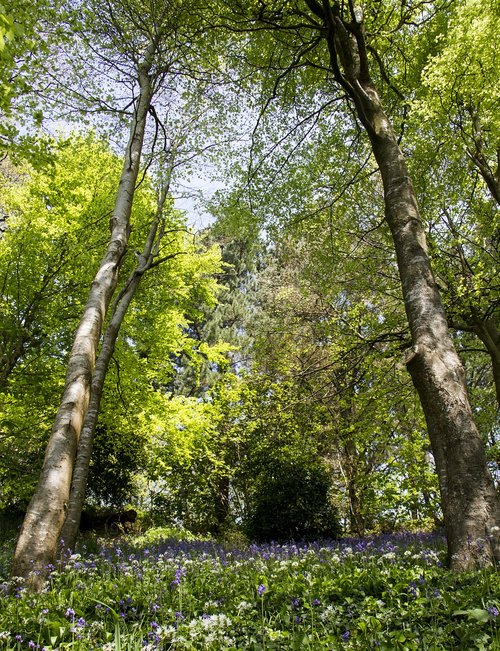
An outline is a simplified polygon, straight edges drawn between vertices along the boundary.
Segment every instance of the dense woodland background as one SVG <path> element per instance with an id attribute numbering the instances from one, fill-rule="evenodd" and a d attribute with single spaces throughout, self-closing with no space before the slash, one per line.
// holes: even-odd
<path id="1" fill-rule="evenodd" d="M 442 527 L 443 518 L 436 464 L 421 404 L 407 369 L 415 341 L 408 325 L 394 246 L 384 213 L 384 192 L 371 145 L 348 84 L 350 63 L 340 49 L 341 30 L 328 42 L 316 2 L 137 2 L 130 0 L 86 2 L 18 1 L 0 6 L 0 186 L 0 511 L 7 520 L 24 514 L 37 483 L 58 408 L 73 340 L 109 241 L 124 170 L 133 168 L 132 143 L 140 104 L 146 93 L 144 139 L 131 200 L 130 237 L 119 257 L 117 283 L 98 339 L 101 347 L 128 288 L 136 285 L 105 369 L 84 505 L 90 511 L 137 509 L 141 525 L 172 524 L 199 534 L 243 534 L 254 540 L 303 539 Z M 465 369 L 469 398 L 494 480 L 499 481 L 500 445 L 497 410 L 500 399 L 500 246 L 499 4 L 497 0 L 382 3 L 369 0 L 361 7 L 334 4 L 352 41 L 363 21 L 370 75 L 391 122 L 413 182 L 433 270 L 455 346 Z M 209 226 L 195 233 L 175 202 L 192 193 L 202 175 L 219 188 L 208 200 L 198 196 L 198 211 L 212 215 Z M 327 57 L 335 42 L 341 73 Z"/>

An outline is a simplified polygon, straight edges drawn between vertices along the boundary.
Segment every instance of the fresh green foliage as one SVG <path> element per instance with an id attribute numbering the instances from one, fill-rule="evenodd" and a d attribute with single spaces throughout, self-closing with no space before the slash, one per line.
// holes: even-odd
<path id="1" fill-rule="evenodd" d="M 482 139 L 488 158 L 495 160 L 500 138 L 500 124 L 498 116 L 500 64 L 498 58 L 500 39 L 498 31 L 499 6 L 497 0 L 463 0 L 453 5 L 446 24 L 442 25 L 442 31 L 435 36 L 434 52 L 423 72 L 423 86 L 429 91 L 421 110 L 427 118 L 440 117 L 442 128 L 457 129 L 467 145 L 474 149 L 476 139 Z"/>
<path id="2" fill-rule="evenodd" d="M 22 34 L 22 30 L 19 25 L 16 25 L 14 17 L 10 14 L 6 14 L 3 6 L 0 6 L 0 54 L 4 59 L 6 56 L 6 48 L 8 52 L 9 44 L 18 36 Z"/>
<path id="3" fill-rule="evenodd" d="M 369 145 L 325 65 L 328 55 L 303 2 L 162 2 L 150 4 L 148 16 L 138 0 L 66 3 L 66 16 L 56 15 L 57 2 L 0 5 L 0 148 L 17 154 L 1 160 L 0 227 L 0 509 L 24 509 L 32 491 L 54 415 L 73 332 L 105 243 L 120 163 L 107 144 L 90 135 L 50 143 L 51 160 L 34 154 L 30 166 L 16 159 L 37 151 L 13 147 L 25 129 L 33 144 L 33 127 L 64 117 L 91 124 L 114 140 L 127 122 L 136 91 L 136 65 L 153 37 L 157 50 L 152 71 L 158 78 L 146 141 L 151 155 L 135 198 L 130 247 L 123 261 L 122 279 L 132 270 L 155 205 L 155 180 L 163 154 L 177 152 L 175 171 L 190 190 L 195 158 L 227 140 L 212 156 L 225 187 L 210 206 L 218 222 L 199 240 L 186 226 L 185 218 L 170 205 L 158 258 L 165 260 L 146 274 L 123 324 L 106 381 L 87 496 L 93 506 L 134 504 L 158 525 L 181 524 L 187 534 L 247 535 L 255 539 L 308 539 L 345 532 L 356 534 L 435 527 L 441 517 L 436 476 L 424 419 L 404 365 L 405 353 L 411 344 L 394 253 L 383 214 L 383 192 Z M 159 561 L 128 559 L 121 568 L 75 559 L 52 576 L 54 590 L 32 602 L 23 591 L 19 600 L 8 599 L 0 628 L 9 631 L 9 650 L 25 648 L 29 642 L 50 648 L 140 648 L 143 642 L 176 648 L 365 649 L 376 643 L 387 649 L 496 648 L 498 595 L 489 574 L 451 578 L 420 551 L 399 557 L 396 549 L 349 552 L 341 545 L 338 551 L 298 551 L 289 559 L 254 547 L 254 561 L 195 551 Z M 498 0 L 460 0 L 454 3 L 368 2 L 364 6 L 372 75 L 409 162 L 427 228 L 435 274 L 466 365 L 473 406 L 493 464 L 498 462 L 498 432 L 491 363 L 474 337 L 479 324 L 498 322 L 499 222 L 487 177 L 498 175 Z M 157 595 L 161 623 L 157 619 L 149 593 Z"/>
<path id="4" fill-rule="evenodd" d="M 41 170 L 13 165 L 7 160 L 2 163 L 2 197 L 0 205 L 5 218 L 5 230 L 0 240 L 0 273 L 2 292 L 0 299 L 0 452 L 4 460 L 0 476 L 0 508 L 25 507 L 32 492 L 64 377 L 65 361 L 93 274 L 107 242 L 115 188 L 120 174 L 121 161 L 93 136 L 72 138 L 54 143 L 53 164 Z M 108 453 L 96 456 L 93 473 L 99 476 L 91 494 L 95 502 L 124 503 L 136 491 L 138 467 L 144 468 L 144 452 L 152 437 L 150 422 L 157 418 L 168 421 L 167 398 L 158 392 L 172 380 L 175 356 L 182 350 L 194 358 L 219 359 L 227 349 L 192 340 L 186 333 L 189 322 L 208 304 L 214 304 L 217 285 L 213 275 L 219 268 L 219 249 L 201 247 L 177 211 L 170 210 L 165 223 L 166 233 L 156 257 L 163 260 L 145 279 L 123 326 L 109 375 L 101 415 L 102 431 L 112 432 L 113 441 L 100 436 L 97 449 Z M 123 263 L 123 277 L 135 266 L 134 248 L 141 248 L 151 213 L 155 211 L 155 196 L 148 176 L 137 192 L 132 219 L 131 247 Z M 120 468 L 120 483 L 115 469 Z"/>
<path id="5" fill-rule="evenodd" d="M 52 165 L 36 171 L 29 165 L 15 166 L 7 159 L 3 161 L 1 172 L 2 197 L 0 202 L 5 228 L 0 241 L 0 273 L 2 292 L 0 299 L 0 390 L 2 397 L 0 405 L 0 446 L 4 459 L 0 492 L 0 506 L 26 503 L 41 462 L 43 442 L 48 434 L 64 376 L 65 359 L 70 347 L 72 334 L 85 298 L 86 288 L 103 250 L 112 204 L 112 190 L 119 176 L 119 162 L 103 143 L 91 136 L 72 138 L 53 144 L 54 155 Z"/>
<path id="6" fill-rule="evenodd" d="M 212 542 L 150 539 L 145 547 L 132 539 L 107 543 L 100 541 L 94 553 L 83 549 L 54 568 L 42 595 L 29 595 L 16 580 L 4 583 L 0 599 L 0 637 L 5 651 L 19 651 L 33 648 L 66 651 L 163 649 L 224 651 L 303 650 L 365 650 L 372 647 L 389 651 L 446 650 L 491 651 L 500 648 L 499 612 L 500 592 L 495 571 L 450 575 L 443 567 L 443 541 L 437 536 L 403 535 L 399 536 L 312 543 L 237 547 L 223 547 Z"/>
<path id="7" fill-rule="evenodd" d="M 410 383 L 401 362 L 407 335 L 402 319 L 401 306 L 393 275 L 382 265 L 385 256 L 384 233 L 366 226 L 366 234 L 353 237 L 339 214 L 332 226 L 327 214 L 309 221 L 295 230 L 286 229 L 278 243 L 279 248 L 266 256 L 257 281 L 257 316 L 248 326 L 254 334 L 253 365 L 244 381 L 247 387 L 232 416 L 237 433 L 247 432 L 248 442 L 243 459 L 249 477 L 259 477 L 257 459 L 263 468 L 274 460 L 279 464 L 288 453 L 294 458 L 321 458 L 328 466 L 331 479 L 331 495 L 343 523 L 351 532 L 361 534 L 368 530 L 431 526 L 439 514 L 437 491 L 423 419 Z M 373 284 L 373 276 L 380 277 L 378 287 Z M 342 256 L 344 251 L 352 251 L 348 258 Z M 222 412 L 230 414 L 226 405 Z"/>
<path id="8" fill-rule="evenodd" d="M 64 31 L 60 29 L 59 3 L 51 0 L 5 0 L 0 7 L 0 154 L 22 159 L 28 158 L 35 167 L 43 165 L 50 157 L 50 139 L 42 138 L 38 130 L 44 117 L 40 107 L 40 99 L 32 91 L 41 74 L 41 63 L 49 55 L 49 43 L 55 48 L 65 38 Z"/>

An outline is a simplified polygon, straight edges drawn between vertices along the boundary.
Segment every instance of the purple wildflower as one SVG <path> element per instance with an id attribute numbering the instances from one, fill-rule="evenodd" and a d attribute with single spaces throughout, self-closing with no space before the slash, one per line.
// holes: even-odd
<path id="1" fill-rule="evenodd" d="M 75 616 L 75 612 L 73 608 L 68 608 L 65 613 L 66 619 L 67 617 L 70 621 L 74 621 Z"/>
<path id="2" fill-rule="evenodd" d="M 350 631 L 348 630 L 346 630 L 342 635 L 342 640 L 347 641 L 349 639 L 350 635 Z"/>
<path id="3" fill-rule="evenodd" d="M 176 587 L 180 585 L 182 576 L 183 576 L 183 572 L 181 568 L 178 568 L 175 572 L 175 576 L 173 580 L 170 584 L 171 587 Z"/>
<path id="4" fill-rule="evenodd" d="M 417 597 L 418 593 L 417 592 L 417 584 L 413 581 L 409 583 L 408 587 L 408 591 L 411 596 L 416 597 Z"/>
<path id="5" fill-rule="evenodd" d="M 257 588 L 257 592 L 259 596 L 262 596 L 266 590 L 267 589 L 265 585 L 264 584 L 260 584 Z"/>
<path id="6" fill-rule="evenodd" d="M 490 606 L 492 607 L 488 607 L 487 610 L 488 614 L 493 618 L 496 618 L 500 614 L 498 608 L 495 606 Z"/>

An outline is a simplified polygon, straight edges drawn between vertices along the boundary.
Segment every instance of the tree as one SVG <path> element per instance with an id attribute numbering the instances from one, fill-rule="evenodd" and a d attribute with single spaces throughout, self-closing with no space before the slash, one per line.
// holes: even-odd
<path id="1" fill-rule="evenodd" d="M 92 381 L 91 397 L 78 445 L 67 516 L 60 535 L 65 547 L 73 549 L 76 542 L 85 495 L 95 432 L 101 407 L 104 384 L 122 325 L 141 282 L 145 274 L 157 269 L 161 264 L 165 268 L 169 262 L 173 264 L 180 255 L 184 258 L 182 265 L 178 263 L 175 273 L 171 268 L 163 272 L 177 277 L 177 291 L 189 287 L 193 293 L 198 292 L 202 309 L 211 300 L 216 284 L 209 278 L 202 280 L 203 273 L 218 271 L 218 250 L 213 247 L 204 252 L 197 247 L 194 237 L 185 227 L 184 220 L 171 206 L 170 189 L 172 175 L 178 162 L 176 149 L 173 144 L 169 156 L 162 162 L 160 176 L 158 183 L 156 212 L 149 225 L 142 252 L 135 252 L 137 262 L 115 297 L 109 320 L 105 330 Z M 181 312 L 171 309 L 166 296 L 161 302 L 162 317 L 169 316 L 174 318 L 172 325 L 179 326 L 189 314 L 189 303 L 192 299 L 186 301 Z M 209 361 L 222 352 L 215 346 L 205 346 L 205 355 Z M 179 346 L 174 337 L 166 351 L 162 351 L 161 356 L 173 356 Z M 150 363 L 151 351 L 140 347 L 139 354 Z M 188 343 L 183 341 L 184 351 L 193 354 L 194 340 Z M 161 387 L 163 380 L 159 374 L 152 379 Z M 134 344 L 140 346 L 138 342 L 129 335 Z M 161 341 L 162 336 L 157 334 L 157 339 Z M 154 304 L 152 300 L 150 307 L 151 312 Z M 148 338 L 142 335 L 143 342 Z"/>
<path id="2" fill-rule="evenodd" d="M 421 400 L 439 476 L 448 545 L 450 566 L 455 570 L 467 569 L 477 563 L 491 563 L 500 556 L 500 504 L 487 464 L 483 442 L 475 425 L 467 395 L 464 370 L 453 345 L 439 291 L 431 268 L 423 223 L 404 156 L 378 90 L 371 64 L 384 76 L 385 71 L 367 34 L 378 32 L 377 20 L 391 21 L 391 13 L 385 16 L 373 5 L 367 4 L 368 30 L 360 7 L 308 0 L 287 7 L 271 3 L 262 5 L 254 22 L 247 23 L 249 29 L 266 30 L 275 40 L 271 50 L 281 72 L 275 79 L 275 95 L 282 80 L 297 70 L 299 75 L 309 65 L 324 71 L 328 80 L 333 80 L 348 102 L 366 133 L 380 173 L 384 191 L 385 218 L 392 234 L 407 316 L 413 345 L 407 352 L 406 363 Z M 405 4 L 391 28 L 397 31 L 416 19 L 417 8 Z M 470 540 L 483 540 L 487 539 L 471 554 Z M 281 62 L 275 48 L 283 53 Z"/>
<path id="3" fill-rule="evenodd" d="M 41 573 L 54 558 L 59 533 L 65 517 L 76 448 L 89 400 L 91 379 L 103 321 L 117 281 L 119 267 L 127 245 L 129 230 L 129 220 L 138 173 L 146 120 L 152 96 L 152 87 L 149 75 L 154 49 L 150 48 L 147 58 L 138 71 L 138 79 L 141 90 L 130 132 L 130 138 L 111 223 L 112 227 L 110 241 L 105 255 L 96 274 L 81 321 L 76 333 L 68 364 L 65 386 L 60 406 L 46 452 L 44 465 L 37 489 L 28 508 L 18 541 L 12 570 L 16 576 L 32 576 L 33 587 L 41 589 Z"/>
<path id="4" fill-rule="evenodd" d="M 115 299 L 110 320 L 106 328 L 92 378 L 90 401 L 85 416 L 81 434 L 79 438 L 75 465 L 72 475 L 72 481 L 66 517 L 60 534 L 66 548 L 73 549 L 76 543 L 84 500 L 94 437 L 106 375 L 114 350 L 120 328 L 129 306 L 137 290 L 143 274 L 156 265 L 184 252 L 180 251 L 159 257 L 161 241 L 166 230 L 164 213 L 170 189 L 170 179 L 174 162 L 173 160 L 166 163 L 165 176 L 158 191 L 156 214 L 152 220 L 142 251 L 138 258 L 137 264 Z"/>
<path id="5" fill-rule="evenodd" d="M 190 324 L 188 334 L 211 346 L 219 345 L 221 353 L 225 351 L 229 356 L 222 356 L 220 364 L 201 359 L 195 364 L 185 356 L 176 362 L 179 368 L 172 388 L 174 392 L 190 396 L 204 396 L 227 370 L 228 364 L 235 370 L 245 366 L 246 358 L 250 353 L 252 337 L 246 326 L 250 315 L 255 309 L 256 272 L 259 266 L 262 244 L 257 233 L 242 229 L 238 232 L 234 224 L 227 224 L 225 210 L 232 211 L 226 206 L 219 205 L 214 211 L 219 215 L 214 224 L 203 231 L 202 236 L 206 245 L 214 245 L 220 247 L 223 267 L 217 278 L 220 289 L 216 306 L 207 305 L 207 309 L 200 311 L 200 319 Z"/>
<path id="6" fill-rule="evenodd" d="M 50 51 L 58 50 L 66 40 L 66 31 L 61 29 L 62 19 L 61 2 L 52 0 L 6 0 L 0 7 L 0 158 L 8 156 L 13 160 L 29 160 L 34 167 L 41 167 L 50 161 L 50 138 L 43 135 L 40 128 L 43 120 L 43 113 L 41 106 L 44 93 L 38 86 L 44 65 Z M 37 88 L 40 92 L 33 92 Z"/>
<path id="7" fill-rule="evenodd" d="M 494 401 L 495 392 L 498 409 L 500 371 L 498 365 L 498 240 L 497 207 L 486 191 L 478 171 L 466 155 L 461 145 L 461 136 L 451 122 L 441 124 L 425 116 L 420 109 L 411 114 L 405 138 L 405 151 L 411 152 L 410 167 L 425 223 L 433 268 L 442 297 L 449 325 L 453 329 L 455 344 L 466 369 L 470 394 L 477 363 L 482 369 L 485 362 L 480 360 L 481 353 L 490 360 L 491 371 L 488 375 L 492 390 L 489 397 L 492 406 L 486 409 L 489 417 L 485 419 L 484 400 L 482 401 L 480 430 L 485 437 L 495 424 Z M 486 398 L 485 375 L 482 371 L 482 395 Z M 479 415 L 475 397 L 471 395 L 474 411 Z M 421 129 L 424 122 L 429 137 L 425 138 Z"/>
<path id="8" fill-rule="evenodd" d="M 314 431 L 321 442 L 321 458 L 328 463 L 332 477 L 332 493 L 344 526 L 357 535 L 382 528 L 429 526 L 440 510 L 435 499 L 436 488 L 427 458 L 429 447 L 421 412 L 416 404 L 414 392 L 400 365 L 408 337 L 404 324 L 402 304 L 395 280 L 387 272 L 386 234 L 368 224 L 355 226 L 349 214 L 336 214 L 331 234 L 328 215 L 319 213 L 294 227 L 286 229 L 261 274 L 259 297 L 260 314 L 251 327 L 254 337 L 252 372 L 294 386 L 296 398 L 308 415 L 309 425 L 304 426 L 303 437 Z M 359 205 L 357 215 L 363 219 Z"/>
<path id="9" fill-rule="evenodd" d="M 95 20 L 94 9 L 99 16 L 98 37 L 107 39 L 101 41 L 101 62 L 107 67 L 111 59 L 113 69 L 126 69 L 132 95 L 132 112 L 128 139 L 122 172 L 118 186 L 113 214 L 110 221 L 111 233 L 107 249 L 94 278 L 68 361 L 66 380 L 62 398 L 48 445 L 38 486 L 28 508 L 18 541 L 13 564 L 13 573 L 18 576 L 30 577 L 29 586 L 40 590 L 47 565 L 54 560 L 60 531 L 66 515 L 74 461 L 79 437 L 88 407 L 97 349 L 106 312 L 117 283 L 119 271 L 126 249 L 130 231 L 130 215 L 139 172 L 147 118 L 152 106 L 153 97 L 170 71 L 176 57 L 168 48 L 169 38 L 176 38 L 181 14 L 186 16 L 187 7 L 178 10 L 168 5 L 155 6 L 145 24 L 137 6 L 133 2 L 108 5 L 106 10 L 93 6 L 84 16 L 90 20 L 85 37 L 90 36 L 90 26 Z M 124 39 L 124 31 L 133 29 L 133 38 Z"/>
<path id="10" fill-rule="evenodd" d="M 432 255 L 435 261 L 435 271 L 442 286 L 446 311 L 451 325 L 455 330 L 472 333 L 479 338 L 490 357 L 498 404 L 500 404 L 500 333 L 498 329 L 498 293 L 496 283 L 498 260 L 498 206 L 500 199 L 498 183 L 498 156 L 500 141 L 497 105 L 500 74 L 496 53 L 498 49 L 497 10 L 494 3 L 473 0 L 457 3 L 442 13 L 434 34 L 419 45 L 419 61 L 423 70 L 414 91 L 416 96 L 410 115 L 410 147 L 413 153 L 410 166 L 428 226 Z M 430 137 L 422 139 L 421 128 L 422 123 Z"/>
<path id="11" fill-rule="evenodd" d="M 55 301 L 61 301 L 56 310 L 61 320 L 74 319 L 81 304 L 81 288 L 92 279 L 90 273 L 82 273 L 82 261 L 86 253 L 89 259 L 89 265 L 97 263 L 97 252 L 105 239 L 108 216 L 112 209 L 111 190 L 119 176 L 119 162 L 95 136 L 73 137 L 52 143 L 51 165 L 37 172 L 30 164 L 15 166 L 4 161 L 2 180 L 2 200 L 1 209 L 5 216 L 5 232 L 1 242 L 3 299 L 1 304 L 2 324 L 0 335 L 0 390 L 5 390 L 10 376 L 19 364 L 33 359 L 41 351 L 52 345 L 55 356 L 54 329 L 62 328 L 62 323 L 54 323 Z M 72 296 L 71 301 L 63 297 L 64 293 Z M 93 184 L 88 183 L 86 177 L 93 177 Z M 68 346 L 66 339 L 58 345 Z"/>
<path id="12" fill-rule="evenodd" d="M 321 537 L 336 537 L 340 530 L 335 497 L 336 488 L 326 458 L 327 438 L 320 408 L 315 408 L 300 384 L 285 377 L 269 377 L 256 368 L 242 380 L 240 390 L 240 405 L 234 405 L 232 427 L 237 445 L 228 461 L 232 468 L 231 491 L 235 498 L 236 512 L 247 534 L 259 540 L 311 539 Z M 228 410 L 226 417 L 232 413 Z"/>
<path id="13" fill-rule="evenodd" d="M 0 507 L 25 509 L 35 476 L 39 469 L 50 421 L 55 415 L 54 407 L 60 396 L 65 364 L 87 291 L 108 236 L 109 217 L 113 207 L 113 191 L 120 176 L 120 162 L 95 135 L 75 136 L 52 142 L 51 164 L 37 170 L 27 163 L 17 166 L 3 161 L 1 183 L 2 190 L 1 209 L 6 216 L 5 230 L 0 241 L 0 282 L 2 289 L 0 304 L 0 389 L 1 453 L 5 471 L 10 478 L 19 477 L 17 486 L 2 473 Z M 142 211 L 148 203 L 147 193 L 140 191 L 137 196 L 136 209 Z"/>

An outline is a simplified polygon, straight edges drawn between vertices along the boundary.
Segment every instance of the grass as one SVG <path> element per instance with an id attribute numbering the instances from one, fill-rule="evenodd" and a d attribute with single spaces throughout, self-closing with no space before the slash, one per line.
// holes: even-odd
<path id="1" fill-rule="evenodd" d="M 309 544 L 222 546 L 210 541 L 147 538 L 93 541 L 53 569 L 43 594 L 32 595 L 23 590 L 22 583 L 8 580 L 7 572 L 12 546 L 4 543 L 0 565 L 0 648 L 9 651 L 29 649 L 52 651 L 101 650 L 105 651 L 174 650 L 232 651 L 241 650 L 418 650 L 500 650 L 500 580 L 493 569 L 455 575 L 444 569 L 444 542 L 439 536 L 408 534 L 357 540 L 325 541 Z"/>

